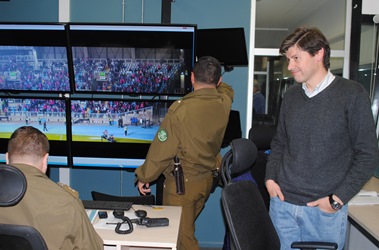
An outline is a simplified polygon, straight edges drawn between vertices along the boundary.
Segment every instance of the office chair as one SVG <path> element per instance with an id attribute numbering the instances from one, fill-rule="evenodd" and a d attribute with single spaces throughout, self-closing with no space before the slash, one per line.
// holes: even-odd
<path id="1" fill-rule="evenodd" d="M 224 185 L 221 196 L 223 209 L 226 219 L 232 244 L 236 250 L 249 249 L 280 249 L 280 241 L 278 236 L 272 223 L 265 205 L 256 184 L 250 181 L 246 180 L 235 182 L 231 181 L 233 177 L 251 168 L 257 157 L 257 148 L 253 142 L 244 138 L 236 139 L 231 142 L 231 148 L 223 157 L 221 169 L 221 175 Z"/>
<path id="2" fill-rule="evenodd" d="M 155 197 L 154 195 L 138 196 L 116 196 L 94 191 L 91 192 L 92 198 L 93 200 L 106 201 L 123 201 L 132 202 L 133 204 L 148 205 L 155 205 Z"/>
<path id="3" fill-rule="evenodd" d="M 222 160 L 221 173 L 221 177 L 224 184 L 221 195 L 222 205 L 228 228 L 232 244 L 236 250 L 254 249 L 267 250 L 276 250 L 280 249 L 280 240 L 277 234 L 257 185 L 251 181 L 243 180 L 237 182 L 233 182 L 232 178 L 250 169 L 257 157 L 257 148 L 251 140 L 243 138 L 236 139 L 231 142 L 231 148 L 224 156 Z M 337 244 L 325 242 L 294 242 L 291 248 L 310 249 L 337 249 Z"/>
<path id="4" fill-rule="evenodd" d="M 267 160 L 269 155 L 269 151 L 271 148 L 271 142 L 276 132 L 276 126 L 270 125 L 271 126 L 265 125 L 261 125 L 259 126 L 253 126 L 249 131 L 249 139 L 254 142 L 258 150 L 257 155 L 256 161 L 251 169 L 251 173 L 257 182 L 258 188 L 261 194 L 268 211 L 269 209 L 270 198 L 265 185 L 265 176 Z"/>
<path id="5" fill-rule="evenodd" d="M 41 234 L 33 227 L 24 225 L 4 224 L 0 223 L 0 250 L 48 250 L 47 246 Z M 27 183 L 24 174 L 18 169 L 12 166 L 1 164 L 0 167 L 0 207 L 8 207 L 17 205 L 22 199 L 27 189 Z"/>

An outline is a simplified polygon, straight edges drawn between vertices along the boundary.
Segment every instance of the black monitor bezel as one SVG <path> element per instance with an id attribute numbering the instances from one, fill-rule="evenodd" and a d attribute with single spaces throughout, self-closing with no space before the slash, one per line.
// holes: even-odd
<path id="1" fill-rule="evenodd" d="M 14 94 L 27 94 L 40 93 L 42 92 L 48 94 L 54 93 L 55 94 L 69 94 L 73 93 L 73 85 L 71 72 L 70 68 L 71 56 L 70 50 L 68 46 L 69 42 L 67 27 L 67 23 L 51 22 L 52 23 L 34 22 L 27 23 L 17 22 L 0 22 L 0 45 L 5 46 L 32 46 L 55 47 L 62 47 L 66 49 L 66 55 L 68 66 L 69 89 L 45 90 L 5 89 L 1 89 L 2 92 Z M 1 26 L 5 26 L 2 29 Z"/>
<path id="2" fill-rule="evenodd" d="M 198 58 L 205 56 L 212 56 L 218 59 L 222 65 L 226 67 L 231 66 L 231 67 L 238 66 L 248 66 L 248 59 L 244 29 L 243 27 L 237 27 L 233 28 L 221 28 L 199 29 L 197 31 L 196 54 Z M 232 57 L 229 54 L 230 52 L 234 52 Z"/>
<path id="3" fill-rule="evenodd" d="M 73 47 L 99 47 L 152 48 L 166 48 L 169 46 L 164 43 L 171 40 L 175 41 L 174 45 L 169 45 L 179 49 L 184 47 L 190 49 L 186 58 L 186 67 L 183 71 L 187 72 L 187 74 L 184 88 L 184 92 L 175 93 L 139 92 L 107 92 L 88 90 L 84 90 L 77 89 L 75 81 L 73 85 L 73 92 L 76 94 L 93 94 L 126 95 L 131 97 L 136 96 L 182 96 L 192 91 L 192 87 L 190 79 L 190 73 L 196 58 L 196 43 L 197 25 L 193 24 L 168 24 L 146 23 L 130 23 L 126 24 L 114 23 L 69 23 L 68 28 L 71 58 Z M 177 31 L 174 40 L 172 37 L 173 31 L 168 31 L 170 28 L 174 29 L 183 29 L 181 30 L 193 29 L 193 32 L 181 32 Z M 121 30 L 125 29 L 128 33 L 123 34 L 118 31 L 106 31 L 100 29 L 112 29 L 112 28 Z M 180 36 L 186 33 L 192 33 L 192 39 L 184 39 Z M 161 31 L 153 31 L 148 28 L 166 29 Z M 96 31 L 91 28 L 84 29 L 80 27 L 97 27 Z M 71 70 L 75 78 L 75 74 L 73 65 Z M 73 30 L 73 27 L 79 28 L 81 30 Z M 138 37 L 144 32 L 142 38 Z"/>
<path id="4" fill-rule="evenodd" d="M 136 143 L 130 142 L 115 143 L 101 142 L 91 142 L 75 141 L 71 139 L 70 144 L 71 152 L 71 156 L 74 158 L 78 157 L 103 158 L 111 158 L 134 159 L 145 159 L 150 146 L 151 142 L 146 143 L 140 142 Z M 70 101 L 86 100 L 90 101 L 94 100 L 99 101 L 113 101 L 136 102 L 154 102 L 167 103 L 169 106 L 176 101 L 175 100 L 161 99 L 144 99 L 122 98 L 110 96 L 108 98 L 100 97 L 95 97 L 91 98 L 87 97 L 76 97 L 70 98 Z M 72 138 L 73 134 L 72 129 L 71 131 L 70 138 Z"/>
<path id="5" fill-rule="evenodd" d="M 23 96 L 17 95 L 1 95 L 0 97 L 1 99 L 5 98 L 10 99 L 22 99 L 24 100 L 29 99 L 52 100 L 61 100 L 65 102 L 65 106 L 66 108 L 65 112 L 66 124 L 65 126 L 66 130 L 66 140 L 53 140 L 49 139 L 50 149 L 49 155 L 56 156 L 61 156 L 68 157 L 70 151 L 69 150 L 69 146 L 70 146 L 69 142 L 70 140 L 68 136 L 69 136 L 67 129 L 67 107 L 68 103 L 66 98 L 59 97 L 45 96 L 41 96 L 21 95 Z M 7 146 L 9 139 L 10 138 L 0 138 L 0 153 L 4 153 L 7 152 Z M 36 127 L 37 128 L 43 133 L 43 129 Z M 24 125 L 20 125 L 20 127 L 22 126 Z"/>

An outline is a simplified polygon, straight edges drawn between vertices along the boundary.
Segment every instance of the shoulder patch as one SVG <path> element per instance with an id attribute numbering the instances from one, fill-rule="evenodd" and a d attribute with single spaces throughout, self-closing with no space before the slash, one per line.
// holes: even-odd
<path id="1" fill-rule="evenodd" d="M 162 128 L 158 131 L 157 136 L 159 141 L 163 142 L 167 140 L 168 139 L 168 135 L 167 131 L 163 128 Z"/>
<path id="2" fill-rule="evenodd" d="M 79 194 L 78 192 L 67 185 L 59 182 L 57 184 L 70 194 L 77 199 L 78 197 L 79 199 Z"/>

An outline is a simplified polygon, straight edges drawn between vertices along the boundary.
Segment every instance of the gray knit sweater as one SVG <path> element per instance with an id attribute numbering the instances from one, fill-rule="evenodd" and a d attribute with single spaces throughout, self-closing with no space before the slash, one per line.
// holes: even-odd
<path id="1" fill-rule="evenodd" d="M 304 205 L 308 202 L 333 194 L 337 195 L 345 204 L 357 193 L 373 174 L 375 169 L 379 164 L 379 156 L 378 145 L 370 102 L 367 92 L 359 83 L 336 76 L 333 82 L 325 89 L 313 98 L 309 98 L 304 92 L 300 83 L 288 89 L 284 95 L 280 112 L 278 128 L 271 145 L 271 153 L 268 160 L 266 172 L 266 180 L 271 179 L 278 183 L 284 195 L 285 201 L 298 205 Z"/>

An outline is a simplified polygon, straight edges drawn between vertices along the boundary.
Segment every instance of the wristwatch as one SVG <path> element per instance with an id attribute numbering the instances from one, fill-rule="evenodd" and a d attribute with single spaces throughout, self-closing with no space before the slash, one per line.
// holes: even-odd
<path id="1" fill-rule="evenodd" d="M 333 199 L 333 194 L 330 194 L 329 196 L 329 200 L 331 207 L 335 210 L 339 210 L 342 206 L 342 204 L 341 204 L 337 201 Z"/>

